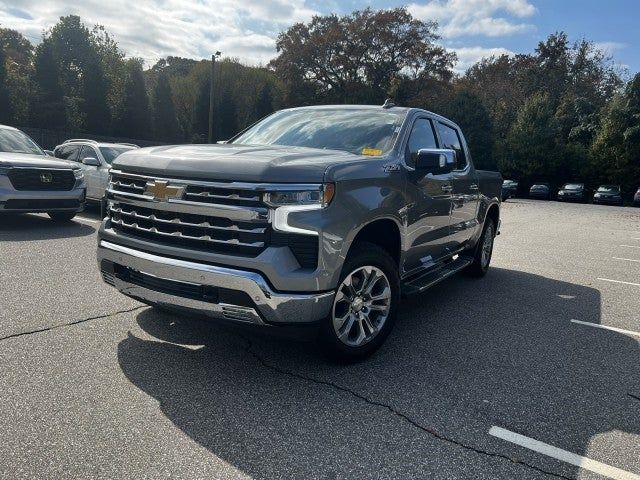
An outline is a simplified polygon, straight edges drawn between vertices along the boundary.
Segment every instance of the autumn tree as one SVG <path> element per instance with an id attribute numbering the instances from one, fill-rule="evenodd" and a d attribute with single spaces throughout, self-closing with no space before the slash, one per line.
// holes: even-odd
<path id="1" fill-rule="evenodd" d="M 4 60 L 0 68 L 4 68 L 4 79 L 0 81 L 0 91 L 5 91 L 9 102 L 8 107 L 0 107 L 0 111 L 11 112 L 11 116 L 5 114 L 5 119 L 9 117 L 14 124 L 23 125 L 28 124 L 29 114 L 28 108 L 32 91 L 33 61 L 33 46 L 22 34 L 15 30 L 0 27 L 0 55 L 4 55 Z"/>
<path id="2" fill-rule="evenodd" d="M 333 14 L 325 16 L 314 16 L 309 23 L 297 23 L 278 36 L 276 43 L 278 55 L 270 64 L 277 76 L 291 87 L 304 88 L 314 95 L 314 101 L 350 103 L 381 103 L 391 92 L 394 80 L 399 78 L 416 79 L 424 77 L 450 80 L 455 56 L 435 43 L 438 39 L 436 22 L 424 22 L 413 18 L 405 7 L 387 10 L 373 10 L 369 8 L 343 16 Z"/>

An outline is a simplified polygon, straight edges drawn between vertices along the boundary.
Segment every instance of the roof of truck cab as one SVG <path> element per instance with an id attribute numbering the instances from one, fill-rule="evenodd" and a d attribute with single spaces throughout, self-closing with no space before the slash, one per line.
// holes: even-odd
<path id="1" fill-rule="evenodd" d="M 0 129 L 4 129 L 17 131 L 20 130 L 15 127 L 0 124 Z"/>

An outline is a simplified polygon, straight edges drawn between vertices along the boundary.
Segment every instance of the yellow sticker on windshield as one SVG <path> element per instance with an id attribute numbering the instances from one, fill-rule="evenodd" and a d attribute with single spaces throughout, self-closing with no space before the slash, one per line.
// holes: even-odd
<path id="1" fill-rule="evenodd" d="M 362 155 L 371 156 L 379 156 L 383 154 L 383 152 L 381 149 L 367 148 L 363 148 L 362 151 Z"/>

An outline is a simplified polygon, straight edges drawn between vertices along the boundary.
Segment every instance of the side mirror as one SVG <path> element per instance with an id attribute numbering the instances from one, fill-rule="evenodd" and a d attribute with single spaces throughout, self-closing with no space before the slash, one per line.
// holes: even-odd
<path id="1" fill-rule="evenodd" d="M 228 142 L 228 140 L 220 140 L 216 141 L 216 144 L 227 144 Z"/>
<path id="2" fill-rule="evenodd" d="M 53 151 L 49 150 L 44 150 L 45 154 L 48 156 L 54 157 L 55 156 Z"/>
<path id="3" fill-rule="evenodd" d="M 440 174 L 452 172 L 456 164 L 456 151 L 449 149 L 420 149 L 417 154 L 415 165 L 416 170 L 424 171 L 428 173 Z"/>
<path id="4" fill-rule="evenodd" d="M 82 160 L 83 165 L 99 167 L 100 165 L 100 163 L 98 159 L 94 157 L 87 157 Z"/>

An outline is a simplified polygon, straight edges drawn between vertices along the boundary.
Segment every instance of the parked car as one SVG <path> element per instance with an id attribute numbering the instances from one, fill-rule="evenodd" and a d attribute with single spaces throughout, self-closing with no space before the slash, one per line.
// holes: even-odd
<path id="1" fill-rule="evenodd" d="M 549 200 L 551 197 L 551 186 L 547 183 L 534 183 L 530 188 L 529 193 L 529 197 L 533 198 Z"/>
<path id="2" fill-rule="evenodd" d="M 393 326 L 401 294 L 419 293 L 462 269 L 477 277 L 487 273 L 500 220 L 501 175 L 475 169 L 461 129 L 448 119 L 420 109 L 395 107 L 387 103 L 384 107 L 366 106 L 302 107 L 275 112 L 224 144 L 168 146 L 128 151 L 114 161 L 108 198 L 108 216 L 98 232 L 98 263 L 105 281 L 129 296 L 150 304 L 276 329 L 292 326 L 318 332 L 323 346 L 334 357 L 344 361 L 360 360 L 380 347 Z"/>
<path id="3" fill-rule="evenodd" d="M 502 187 L 502 201 L 506 201 L 508 199 L 516 196 L 518 185 L 518 181 L 508 180 L 504 180 Z"/>
<path id="4" fill-rule="evenodd" d="M 557 201 L 566 201 L 583 202 L 587 202 L 589 197 L 588 192 L 585 187 L 584 183 L 565 183 L 558 192 L 557 197 Z"/>
<path id="5" fill-rule="evenodd" d="M 602 204 L 623 205 L 623 200 L 621 192 L 621 187 L 618 185 L 601 185 L 594 194 L 593 199 L 593 204 Z"/>
<path id="6" fill-rule="evenodd" d="M 0 213 L 26 213 L 45 212 L 55 221 L 68 221 L 84 208 L 86 188 L 82 169 L 70 162 L 49 157 L 29 136 L 16 128 L 0 125 Z"/>
<path id="7" fill-rule="evenodd" d="M 70 139 L 57 146 L 54 150 L 54 157 L 71 161 L 83 169 L 87 186 L 87 200 L 103 203 L 108 184 L 109 172 L 112 162 L 122 153 L 139 148 L 136 144 L 124 143 L 108 143 L 85 139 Z"/>

